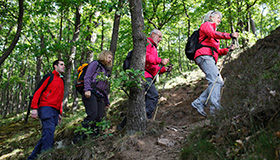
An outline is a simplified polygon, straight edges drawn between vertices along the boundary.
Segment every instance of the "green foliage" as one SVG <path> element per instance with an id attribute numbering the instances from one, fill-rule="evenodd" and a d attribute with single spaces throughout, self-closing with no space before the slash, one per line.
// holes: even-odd
<path id="1" fill-rule="evenodd" d="M 208 137 L 209 132 L 207 130 L 206 132 L 202 130 L 201 131 L 195 130 L 188 139 L 187 144 L 181 151 L 180 155 L 180 159 L 219 159 L 218 150 L 215 145 L 211 143 L 207 137 Z"/>
<path id="2" fill-rule="evenodd" d="M 104 137 L 111 136 L 113 135 L 110 133 L 106 134 L 108 133 L 106 132 L 111 126 L 111 121 L 104 119 L 100 122 L 93 122 L 93 121 L 88 123 L 89 126 L 95 123 L 96 123 L 95 125 L 100 129 L 100 133 L 102 132 L 104 136 Z M 86 128 L 81 125 L 79 125 L 74 131 L 74 133 L 78 133 L 80 135 L 84 134 L 85 135 L 89 138 L 90 136 L 91 138 L 91 134 L 95 133 L 95 130 L 94 129 L 89 127 L 90 128 Z"/>
<path id="3" fill-rule="evenodd" d="M 79 126 L 75 129 L 74 133 L 78 133 L 80 135 L 84 134 L 85 135 L 88 137 L 90 137 L 90 134 L 94 133 L 94 130 L 91 128 L 86 128 L 81 125 Z M 93 123 L 94 122 L 90 122 L 89 125 Z"/>
<path id="4" fill-rule="evenodd" d="M 114 134 L 105 132 L 109 129 L 110 129 L 111 125 L 111 121 L 109 120 L 104 119 L 100 122 L 98 122 L 97 121 L 96 126 L 100 128 L 103 133 L 105 139 L 107 136 L 111 136 Z"/>
<path id="5" fill-rule="evenodd" d="M 135 70 L 132 68 L 130 69 L 125 70 L 127 71 L 121 71 L 118 75 L 118 77 L 113 80 L 113 83 L 114 87 L 121 88 L 125 90 L 129 90 L 131 87 L 135 87 L 135 86 L 141 89 L 142 82 L 145 81 L 146 81 L 144 77 L 144 72 L 139 70 Z"/>
<path id="6" fill-rule="evenodd" d="M 102 72 L 96 77 L 97 81 L 106 81 L 110 82 L 110 78 L 107 76 Z"/>
<path id="7" fill-rule="evenodd" d="M 258 155 L 256 156 L 260 158 L 261 159 L 275 159 L 275 149 L 277 148 L 277 144 L 279 144 L 280 143 L 279 138 L 278 138 L 274 135 L 270 134 L 272 133 L 267 133 L 263 132 L 255 141 L 253 147 L 254 145 L 255 150 L 251 153 L 254 155 Z"/>

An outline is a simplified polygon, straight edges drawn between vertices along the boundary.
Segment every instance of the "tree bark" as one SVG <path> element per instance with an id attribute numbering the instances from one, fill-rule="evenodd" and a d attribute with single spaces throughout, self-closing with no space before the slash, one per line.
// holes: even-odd
<path id="1" fill-rule="evenodd" d="M 65 86 L 64 97 L 63 106 L 66 110 L 67 107 L 69 95 L 69 91 L 71 80 L 71 71 L 73 68 L 74 61 L 76 53 L 76 46 L 75 42 L 78 41 L 80 31 L 81 17 L 80 11 L 81 9 L 81 5 L 76 7 L 76 13 L 75 18 L 76 16 L 75 25 L 75 30 L 73 36 L 73 37 L 70 43 L 72 44 L 70 51 L 70 54 L 67 61 L 65 79 Z"/>
<path id="2" fill-rule="evenodd" d="M 129 0 L 129 3 L 131 15 L 132 30 L 133 44 L 133 54 L 131 62 L 131 67 L 135 70 L 139 70 L 144 71 L 144 67 L 146 54 L 146 49 L 145 45 L 146 41 L 146 37 L 144 33 L 142 32 L 144 27 L 144 20 L 142 14 L 142 1 L 140 0 Z M 145 131 L 146 129 L 145 99 L 144 94 L 144 86 L 142 82 L 142 88 L 140 89 L 135 86 L 130 88 L 130 99 L 129 97 L 130 104 L 128 107 L 127 120 L 128 118 L 127 125 L 127 132 L 128 134 L 132 134 L 139 131 Z"/>
<path id="3" fill-rule="evenodd" d="M 15 36 L 11 44 L 7 50 L 5 50 L 3 54 L 0 58 L 0 67 L 2 64 L 8 56 L 9 56 L 16 45 L 19 39 L 21 33 L 22 27 L 23 16 L 24 12 L 23 3 L 24 0 L 19 0 L 19 13 L 18 22 L 17 31 Z"/>
<path id="4" fill-rule="evenodd" d="M 120 20 L 121 16 L 118 12 L 122 5 L 124 0 L 119 0 L 118 6 L 115 13 L 114 20 L 112 36 L 111 41 L 110 47 L 110 51 L 111 51 L 113 55 L 112 56 L 112 63 L 113 65 L 109 70 L 109 75 L 111 75 L 112 71 L 112 69 L 114 65 L 115 53 L 117 49 L 117 45 L 119 30 Z M 110 84 L 109 84 L 107 90 L 109 95 L 110 91 Z"/>

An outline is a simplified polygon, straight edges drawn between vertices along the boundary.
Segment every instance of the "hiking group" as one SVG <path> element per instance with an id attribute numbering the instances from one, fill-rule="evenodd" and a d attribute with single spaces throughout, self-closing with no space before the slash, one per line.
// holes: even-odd
<path id="1" fill-rule="evenodd" d="M 191 104 L 201 115 L 206 116 L 204 109 L 209 98 L 211 103 L 210 108 L 210 114 L 214 115 L 215 111 L 221 109 L 220 98 L 220 90 L 223 85 L 223 80 L 216 64 L 219 55 L 225 55 L 235 48 L 234 44 L 227 48 L 219 49 L 220 44 L 219 39 L 235 39 L 240 35 L 236 32 L 232 33 L 222 33 L 215 30 L 221 21 L 222 15 L 219 11 L 210 11 L 205 15 L 204 22 L 200 28 L 196 37 L 199 42 L 195 42 L 195 50 L 191 53 L 187 53 L 190 48 L 186 47 L 186 54 L 192 54 L 190 59 L 193 59 L 200 68 L 205 74 L 208 82 L 208 88 L 195 100 Z M 63 60 L 56 60 L 53 64 L 54 70 L 51 75 L 45 76 L 35 91 L 31 104 L 32 111 L 31 116 L 33 119 L 39 117 L 42 123 L 43 128 L 42 132 L 42 136 L 31 155 L 27 159 L 36 159 L 38 154 L 51 148 L 53 144 L 55 126 L 61 122 L 62 112 L 62 104 L 64 93 L 64 83 L 62 74 L 65 67 Z M 97 123 L 102 121 L 105 108 L 110 107 L 107 91 L 108 85 L 107 80 L 98 78 L 100 76 L 108 76 L 108 68 L 112 66 L 112 60 L 113 56 L 110 51 L 102 51 L 99 55 L 97 59 L 87 64 L 78 69 L 83 71 L 82 81 L 75 85 L 80 87 L 78 91 L 82 94 L 82 98 L 87 116 L 83 119 L 82 126 L 92 130 L 90 136 L 94 137 L 99 134 L 99 130 Z M 145 89 L 146 91 L 145 95 L 146 113 L 148 119 L 152 118 L 155 109 L 158 103 L 159 94 L 155 86 L 155 77 L 159 74 L 172 72 L 172 65 L 166 66 L 169 62 L 169 58 L 159 58 L 157 48 L 162 38 L 162 31 L 155 29 L 151 31 L 150 35 L 147 39 L 146 52 L 145 73 L 144 74 L 146 81 Z M 74 136 L 73 142 L 77 142 L 85 138 L 84 134 Z M 120 129 L 124 127 L 126 120 L 125 118 L 120 127 Z M 188 47 L 191 39 L 190 37 L 186 46 Z"/>

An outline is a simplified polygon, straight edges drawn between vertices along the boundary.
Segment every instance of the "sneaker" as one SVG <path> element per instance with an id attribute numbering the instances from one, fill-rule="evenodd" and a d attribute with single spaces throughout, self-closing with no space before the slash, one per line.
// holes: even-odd
<path id="1" fill-rule="evenodd" d="M 203 106 L 195 104 L 193 101 L 191 104 L 191 106 L 197 110 L 202 116 L 207 116 L 207 115 L 204 110 L 203 107 Z"/>

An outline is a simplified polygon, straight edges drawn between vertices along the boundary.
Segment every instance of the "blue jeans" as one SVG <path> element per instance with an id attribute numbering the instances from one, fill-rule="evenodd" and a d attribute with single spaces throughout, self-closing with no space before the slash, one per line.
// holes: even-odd
<path id="1" fill-rule="evenodd" d="M 37 144 L 34 149 L 32 153 L 28 158 L 28 160 L 36 159 L 38 154 L 40 154 L 42 151 L 46 151 L 52 148 L 53 144 L 55 128 L 58 123 L 59 111 L 52 107 L 46 106 L 42 106 L 44 107 L 39 107 L 38 112 L 39 118 L 41 119 L 42 125 L 42 137 Z"/>
<path id="2" fill-rule="evenodd" d="M 147 118 L 151 119 L 152 118 L 152 114 L 154 110 L 155 109 L 158 102 L 159 95 L 157 90 L 154 84 L 153 83 L 148 91 L 147 90 L 149 87 L 152 81 L 152 78 L 146 78 L 147 82 L 145 88 L 147 92 L 145 96 L 146 110 Z"/>
<path id="3" fill-rule="evenodd" d="M 212 115 L 215 111 L 216 110 L 221 108 L 220 99 L 220 91 L 224 83 L 214 59 L 212 56 L 200 56 L 195 59 L 196 63 L 199 65 L 200 69 L 204 72 L 206 76 L 206 80 L 208 81 L 208 87 L 194 102 L 198 104 L 204 104 L 206 101 L 209 95 L 217 77 L 218 76 L 217 82 L 216 83 L 210 96 L 209 100 L 212 104 L 210 106 L 210 112 Z"/>

